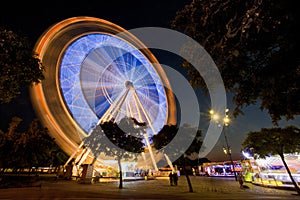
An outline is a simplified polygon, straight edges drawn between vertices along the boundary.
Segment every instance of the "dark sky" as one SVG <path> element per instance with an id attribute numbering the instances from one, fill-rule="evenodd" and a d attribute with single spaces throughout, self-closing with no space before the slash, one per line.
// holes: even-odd
<path id="1" fill-rule="evenodd" d="M 2 10 L 0 18 L 0 24 L 17 31 L 21 32 L 29 37 L 33 44 L 45 30 L 54 24 L 70 17 L 83 16 L 95 17 L 110 21 L 126 29 L 145 27 L 159 27 L 170 28 L 170 22 L 174 19 L 176 12 L 184 7 L 184 5 L 189 3 L 193 0 L 177 0 L 127 1 L 116 1 L 112 0 L 102 1 L 99 0 L 95 1 L 86 0 L 81 2 L 73 1 L 72 3 L 64 1 L 48 3 L 43 1 L 36 4 L 29 4 L 26 1 L 16 4 L 15 0 L 7 3 L 6 7 L 1 6 Z M 234 158 L 239 158 L 241 148 L 240 144 L 245 137 L 245 133 L 258 130 L 263 127 L 271 127 L 272 125 L 268 114 L 259 110 L 257 106 L 250 106 L 244 109 L 244 115 L 233 120 L 228 130 L 228 139 L 233 152 Z M 7 124 L 12 116 L 19 116 L 28 121 L 35 117 L 32 111 L 30 102 L 23 96 L 26 96 L 26 90 L 22 97 L 15 99 L 12 105 L 0 105 L 0 118 L 3 129 L 3 124 Z M 212 153 L 208 155 L 208 158 L 215 161 L 228 159 L 223 153 L 222 149 L 225 143 L 222 136 L 214 149 Z M 165 54 L 161 53 L 153 54 L 162 62 L 166 61 L 170 63 L 162 63 L 176 66 L 178 69 L 180 64 Z M 199 100 L 205 109 L 201 110 L 204 112 L 209 108 L 209 99 L 205 97 Z M 282 121 L 281 125 L 290 124 L 300 124 L 300 120 L 298 117 L 296 120 L 287 122 Z M 208 122 L 205 116 L 201 127 L 206 127 Z M 230 101 L 230 95 L 228 96 L 229 108 L 234 108 Z"/>
<path id="2" fill-rule="evenodd" d="M 111 0 L 103 1 L 98 0 L 94 1 L 86 0 L 79 3 L 74 3 L 75 1 L 71 3 L 67 1 L 53 2 L 48 4 L 40 3 L 31 5 L 33 7 L 24 8 L 19 11 L 13 10 L 17 8 L 13 4 L 5 10 L 8 16 L 1 16 L 0 23 L 4 23 L 20 29 L 34 38 L 39 37 L 46 28 L 53 24 L 69 17 L 84 16 L 98 17 L 112 22 L 126 29 L 152 26 L 170 28 L 170 22 L 175 16 L 176 12 L 186 4 L 190 3 L 192 0 L 164 0 L 140 1 L 142 0 L 120 1 Z M 23 6 L 18 3 L 18 7 Z"/>

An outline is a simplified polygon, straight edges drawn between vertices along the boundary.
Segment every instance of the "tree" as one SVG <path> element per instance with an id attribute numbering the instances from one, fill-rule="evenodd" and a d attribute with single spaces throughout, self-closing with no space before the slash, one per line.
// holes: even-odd
<path id="1" fill-rule="evenodd" d="M 242 107 L 257 103 L 261 104 L 259 109 L 268 111 L 273 123 L 277 125 L 278 122 L 283 116 L 288 120 L 300 114 L 300 76 L 299 53 L 299 33 L 297 17 L 298 11 L 295 6 L 293 1 L 277 0 L 251 0 L 247 1 L 239 0 L 193 0 L 190 4 L 186 5 L 183 9 L 177 12 L 176 16 L 172 22 L 172 28 L 188 35 L 193 38 L 202 45 L 211 56 L 215 62 L 221 73 L 225 86 L 228 91 L 233 93 L 233 101 L 236 106 L 234 113 L 235 117 L 242 113 Z M 201 87 L 206 89 L 206 85 L 200 74 L 186 61 L 182 64 L 187 70 L 191 84 L 195 87 Z"/>
<path id="2" fill-rule="evenodd" d="M 39 128 L 38 120 L 33 120 L 29 127 L 27 131 L 23 132 L 18 132 L 18 126 L 23 120 L 17 117 L 13 117 L 9 126 L 7 133 L 0 131 L 1 144 L 0 145 L 0 166 L 3 170 L 3 173 L 6 168 L 12 168 L 16 170 L 25 168 L 32 169 L 32 167 L 36 167 L 48 166 L 52 165 L 55 159 L 55 155 L 53 158 L 53 153 L 57 153 L 57 155 L 61 158 L 64 153 L 56 143 L 54 139 L 50 136 L 47 128 Z M 62 163 L 55 163 L 58 164 L 64 164 Z"/>
<path id="3" fill-rule="evenodd" d="M 291 174 L 291 172 L 285 160 L 284 154 L 289 153 L 294 153 L 300 151 L 300 129 L 294 126 L 288 126 L 284 128 L 263 128 L 259 131 L 255 132 L 249 132 L 246 138 L 242 144 L 243 147 L 247 149 L 252 149 L 253 153 L 257 154 L 263 158 L 270 155 L 279 155 L 291 179 L 296 191 L 300 196 L 300 190 L 297 183 L 296 183 Z"/>
<path id="4" fill-rule="evenodd" d="M 192 184 L 189 177 L 189 174 L 186 168 L 187 164 L 190 160 L 193 160 L 198 159 L 198 153 L 200 149 L 202 144 L 201 135 L 202 134 L 201 130 L 197 130 L 196 134 L 192 141 L 192 142 L 188 148 L 184 150 L 181 146 L 182 146 L 181 141 L 177 141 L 173 142 L 171 149 L 173 150 L 172 154 L 180 155 L 179 158 L 173 163 L 182 166 L 188 184 L 189 190 L 189 192 L 193 192 L 193 189 Z M 159 132 L 159 133 L 153 136 L 153 146 L 160 151 L 164 151 L 164 147 L 168 145 L 173 140 L 177 133 L 178 134 L 183 134 L 187 137 L 192 137 L 192 133 L 196 132 L 195 131 L 195 128 L 190 126 L 186 124 L 184 124 L 180 129 L 175 125 L 165 125 Z"/>
<path id="5" fill-rule="evenodd" d="M 17 33 L 11 30 L 8 30 L 4 28 L 0 28 L 0 103 L 8 103 L 18 95 L 21 93 L 22 88 L 39 82 L 44 79 L 43 70 L 44 72 L 44 67 L 39 59 L 37 54 L 33 51 L 33 47 L 29 41 L 25 36 L 20 33 Z"/>
<path id="6" fill-rule="evenodd" d="M 121 119 L 118 123 L 113 119 L 109 121 L 101 123 L 94 128 L 90 136 L 84 140 L 84 146 L 90 148 L 94 155 L 94 161 L 96 160 L 100 153 L 104 153 L 107 156 L 118 161 L 119 171 L 119 188 L 122 189 L 123 188 L 122 167 L 121 163 L 122 159 L 127 160 L 136 159 L 139 154 L 144 151 L 143 135 L 145 132 L 146 127 L 146 123 L 141 123 L 133 118 L 126 117 Z"/>

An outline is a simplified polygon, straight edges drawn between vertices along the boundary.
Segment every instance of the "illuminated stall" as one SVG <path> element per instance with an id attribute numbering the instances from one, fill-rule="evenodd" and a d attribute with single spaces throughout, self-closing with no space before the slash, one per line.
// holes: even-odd
<path id="1" fill-rule="evenodd" d="M 271 156 L 264 158 L 259 158 L 255 159 L 252 157 L 244 153 L 244 157 L 248 158 L 241 162 L 241 163 L 243 169 L 243 173 L 247 182 L 251 182 L 255 184 L 266 186 L 277 187 L 294 187 L 283 163 L 280 157 L 276 155 L 275 156 Z M 290 170 L 295 181 L 300 185 L 300 156 L 299 152 L 294 154 L 285 154 L 285 160 Z"/>
<path id="2" fill-rule="evenodd" d="M 240 161 L 233 161 L 234 165 L 234 167 L 232 166 L 230 161 L 224 161 L 222 162 L 217 162 L 203 163 L 203 167 L 202 165 L 203 170 L 201 171 L 204 171 L 206 176 L 219 176 L 230 177 L 234 177 L 234 170 L 236 173 L 242 171 L 242 167 L 241 166 Z"/>

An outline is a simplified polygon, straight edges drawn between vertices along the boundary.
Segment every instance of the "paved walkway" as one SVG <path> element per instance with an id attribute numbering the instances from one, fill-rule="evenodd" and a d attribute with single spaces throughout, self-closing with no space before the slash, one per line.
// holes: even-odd
<path id="1" fill-rule="evenodd" d="M 267 188 L 246 183 L 249 187 L 249 189 L 240 189 L 238 183 L 234 179 L 228 178 L 194 177 L 190 177 L 193 185 L 194 192 L 192 193 L 188 192 L 187 182 L 184 176 L 180 176 L 179 179 L 179 186 L 170 186 L 168 180 L 142 180 L 138 181 L 124 182 L 124 189 L 118 189 L 118 181 L 114 181 L 106 183 L 102 182 L 91 184 L 80 184 L 74 181 L 52 181 L 42 182 L 41 187 L 16 188 L 0 189 L 0 199 L 15 200 L 23 199 L 24 200 L 45 200 L 51 199 L 55 200 L 64 199 L 73 200 L 100 199 L 132 199 L 146 200 L 159 199 L 166 200 L 170 199 L 177 200 L 187 200 L 191 199 L 212 200 L 230 199 L 234 200 L 257 199 L 272 199 L 287 200 L 300 199 L 300 196 L 296 195 L 296 191 Z"/>

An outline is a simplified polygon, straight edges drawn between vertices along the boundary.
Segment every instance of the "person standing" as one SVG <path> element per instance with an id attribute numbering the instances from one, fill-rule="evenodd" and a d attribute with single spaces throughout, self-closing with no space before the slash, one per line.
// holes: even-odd
<path id="1" fill-rule="evenodd" d="M 238 177 L 238 181 L 240 185 L 240 188 L 244 188 L 243 182 L 244 184 L 244 178 L 241 172 L 240 174 L 239 172 Z"/>
<path id="2" fill-rule="evenodd" d="M 173 186 L 174 182 L 173 176 L 173 172 L 171 172 L 170 171 L 169 176 L 170 185 Z"/>
<path id="3" fill-rule="evenodd" d="M 177 186 L 178 184 L 178 177 L 177 172 L 174 172 L 173 177 L 174 185 Z"/>

